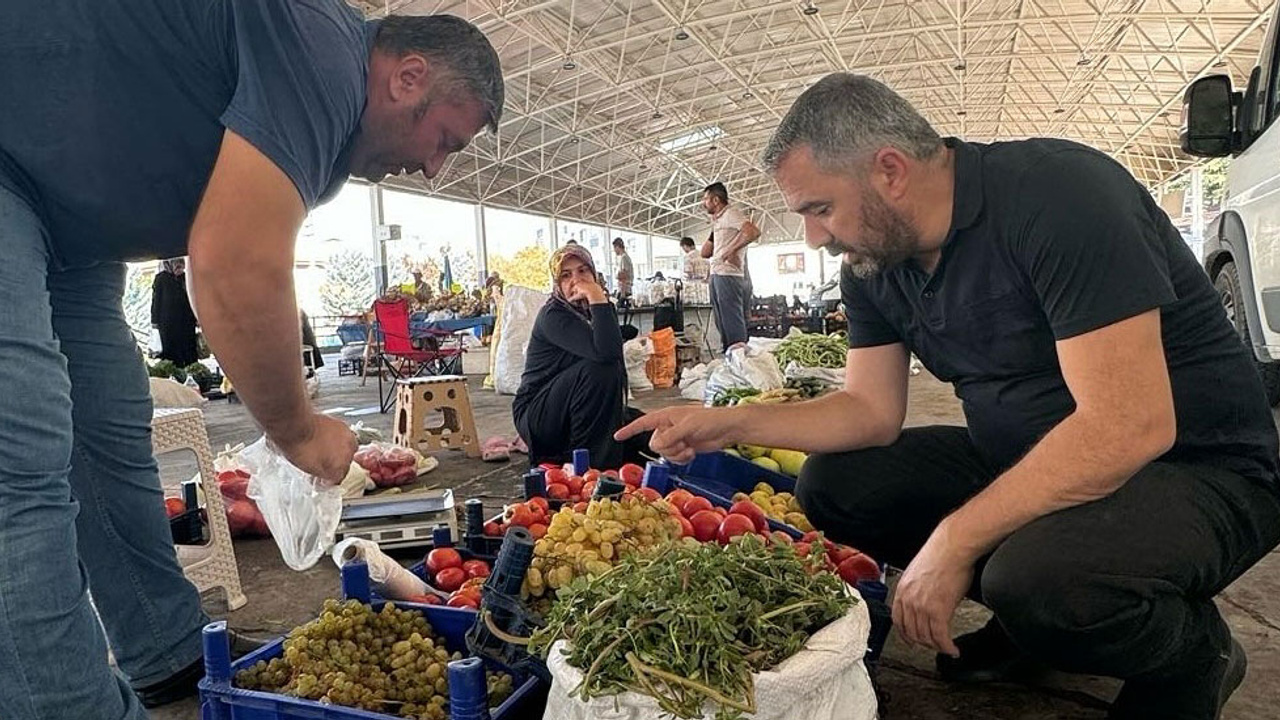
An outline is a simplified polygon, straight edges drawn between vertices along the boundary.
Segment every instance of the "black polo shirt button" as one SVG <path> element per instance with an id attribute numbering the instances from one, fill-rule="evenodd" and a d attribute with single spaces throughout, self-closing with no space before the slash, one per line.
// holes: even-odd
<path id="1" fill-rule="evenodd" d="M 931 290 L 925 290 L 923 293 L 923 297 L 927 299 L 932 299 L 934 296 L 934 292 Z"/>

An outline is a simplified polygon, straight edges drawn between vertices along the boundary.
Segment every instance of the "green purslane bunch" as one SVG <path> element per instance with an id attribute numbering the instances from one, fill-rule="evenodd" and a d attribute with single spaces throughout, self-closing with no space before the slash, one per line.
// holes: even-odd
<path id="1" fill-rule="evenodd" d="M 756 711 L 753 673 L 773 667 L 800 650 L 813 632 L 840 617 L 857 601 L 837 576 L 818 570 L 789 545 L 767 545 L 756 535 L 743 535 L 724 547 L 713 543 L 679 543 L 661 552 L 631 555 L 605 574 L 577 579 L 560 591 L 545 627 L 535 633 L 529 649 L 546 658 L 554 641 L 566 638 L 568 663 L 584 671 L 584 681 L 572 692 L 583 699 L 629 691 L 654 696 L 662 710 L 677 718 L 699 718 L 706 701 L 715 704 L 717 720 L 729 720 Z"/>
<path id="2" fill-rule="evenodd" d="M 793 361 L 803 367 L 840 368 L 845 367 L 848 348 L 845 333 L 835 333 L 831 335 L 811 334 L 796 334 L 783 339 L 774 352 L 780 366 L 784 368 Z"/>

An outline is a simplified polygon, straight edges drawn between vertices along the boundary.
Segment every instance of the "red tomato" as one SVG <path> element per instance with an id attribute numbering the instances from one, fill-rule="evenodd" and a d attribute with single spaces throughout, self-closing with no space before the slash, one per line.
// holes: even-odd
<path id="1" fill-rule="evenodd" d="M 186 507 L 185 503 L 181 498 L 173 497 L 166 497 L 164 502 L 167 518 L 174 518 L 186 512 Z"/>
<path id="2" fill-rule="evenodd" d="M 553 483 L 546 486 L 547 497 L 552 499 L 563 500 L 568 498 L 570 494 L 568 486 L 562 483 Z"/>
<path id="3" fill-rule="evenodd" d="M 526 501 L 526 505 L 540 513 L 545 513 L 549 511 L 549 504 L 547 498 L 541 497 L 535 497 Z M 555 497 L 550 495 L 548 491 L 548 497 Z"/>
<path id="4" fill-rule="evenodd" d="M 666 497 L 668 501 L 678 508 L 682 508 L 683 504 L 694 497 L 692 493 L 682 488 L 670 491 Z"/>
<path id="5" fill-rule="evenodd" d="M 768 527 L 768 519 L 762 509 L 753 502 L 749 500 L 741 500 L 733 504 L 729 510 L 729 514 L 739 514 L 751 518 L 755 526 L 757 532 L 766 532 Z"/>
<path id="6" fill-rule="evenodd" d="M 639 487 L 643 479 L 644 469 L 640 466 L 632 463 L 628 463 L 619 468 L 618 474 L 624 483 L 630 486 Z"/>
<path id="7" fill-rule="evenodd" d="M 474 559 L 463 562 L 462 567 L 468 578 L 472 579 L 489 577 L 491 571 L 489 566 L 484 560 Z"/>
<path id="8" fill-rule="evenodd" d="M 807 558 L 811 550 L 811 544 L 802 540 L 794 543 L 795 553 L 802 558 Z"/>
<path id="9" fill-rule="evenodd" d="M 789 534 L 781 531 L 773 531 L 769 536 L 773 541 L 775 543 L 781 545 L 793 545 L 795 541 Z"/>
<path id="10" fill-rule="evenodd" d="M 573 476 L 566 479 L 565 483 L 569 489 L 571 496 L 580 496 L 582 492 L 585 481 L 581 476 Z"/>
<path id="11" fill-rule="evenodd" d="M 447 605 L 450 607 L 478 610 L 480 606 L 480 602 L 472 595 L 456 595 L 447 601 Z"/>
<path id="12" fill-rule="evenodd" d="M 681 516 L 677 516 L 682 529 L 682 533 L 681 537 L 694 537 L 696 540 L 696 535 L 691 521 Z"/>
<path id="13" fill-rule="evenodd" d="M 727 517 L 728 513 L 724 508 L 717 506 L 712 508 L 713 512 L 715 512 L 722 520 Z"/>
<path id="14" fill-rule="evenodd" d="M 475 577 L 473 578 L 468 578 L 457 592 L 460 593 L 469 591 L 473 591 L 480 595 L 487 578 L 481 577 Z"/>
<path id="15" fill-rule="evenodd" d="M 460 554 L 456 549 L 450 548 L 437 548 L 430 551 L 425 558 L 425 566 L 429 573 L 434 576 L 444 569 L 451 568 L 462 568 L 463 562 Z"/>
<path id="16" fill-rule="evenodd" d="M 718 529 L 716 537 L 720 544 L 725 545 L 734 537 L 746 534 L 753 534 L 755 530 L 754 522 L 748 517 L 741 515 L 734 515 L 730 514 L 721 521 Z"/>
<path id="17" fill-rule="evenodd" d="M 856 553 L 844 559 L 838 566 L 838 574 L 848 585 L 854 585 L 860 581 L 867 580 L 878 581 L 881 576 L 880 569 L 873 559 L 866 555 L 860 553 Z"/>
<path id="18" fill-rule="evenodd" d="M 602 473 L 598 470 L 593 469 L 589 469 L 582 475 L 584 482 L 597 482 Z M 609 472 L 604 473 L 608 476 Z M 616 473 L 612 476 L 617 477 Z"/>
<path id="19" fill-rule="evenodd" d="M 483 531 L 483 535 L 490 537 L 501 537 L 503 533 L 502 527 L 498 522 L 490 521 L 485 523 Z"/>
<path id="20" fill-rule="evenodd" d="M 532 537 L 536 540 L 545 537 L 548 527 L 546 524 L 538 523 L 530 525 L 528 529 Z"/>
<path id="21" fill-rule="evenodd" d="M 422 604 L 437 605 L 443 604 L 443 602 L 437 595 L 431 594 L 420 595 L 410 596 L 404 599 L 407 602 Z"/>
<path id="22" fill-rule="evenodd" d="M 810 544 L 821 541 L 823 537 L 822 533 L 815 531 L 808 531 L 802 536 L 801 541 Z"/>
<path id="23" fill-rule="evenodd" d="M 562 468 L 557 468 L 546 471 L 544 478 L 547 485 L 554 483 L 565 483 L 568 476 Z"/>
<path id="24" fill-rule="evenodd" d="M 581 494 L 584 499 L 589 499 L 594 495 L 594 491 L 596 487 L 596 481 L 592 481 L 590 482 L 584 482 Z"/>
<path id="25" fill-rule="evenodd" d="M 704 510 L 694 514 L 687 519 L 693 530 L 693 535 L 700 543 L 714 541 L 722 520 L 715 512 Z"/>
<path id="26" fill-rule="evenodd" d="M 661 500 L 662 498 L 661 494 L 652 488 L 642 487 L 635 492 L 649 502 L 655 502 Z"/>
<path id="27" fill-rule="evenodd" d="M 458 590 L 467 579 L 467 573 L 460 567 L 453 566 L 444 568 L 435 574 L 435 587 L 446 592 L 452 592 Z"/>
<path id="28" fill-rule="evenodd" d="M 690 518 L 698 512 L 705 510 L 713 510 L 713 505 L 707 498 L 701 497 L 693 497 L 684 503 L 681 507 L 681 511 L 685 517 Z"/>
<path id="29" fill-rule="evenodd" d="M 586 501 L 579 501 L 574 505 L 573 510 L 576 513 L 585 513 L 590 503 Z"/>

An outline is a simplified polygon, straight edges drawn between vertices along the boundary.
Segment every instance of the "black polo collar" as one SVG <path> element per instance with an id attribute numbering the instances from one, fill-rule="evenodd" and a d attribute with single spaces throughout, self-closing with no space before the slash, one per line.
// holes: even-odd
<path id="1" fill-rule="evenodd" d="M 956 138 L 949 137 L 944 140 L 945 145 L 954 151 L 954 174 L 953 215 L 948 239 L 958 231 L 971 227 L 977 222 L 983 207 L 982 155 L 976 147 Z"/>

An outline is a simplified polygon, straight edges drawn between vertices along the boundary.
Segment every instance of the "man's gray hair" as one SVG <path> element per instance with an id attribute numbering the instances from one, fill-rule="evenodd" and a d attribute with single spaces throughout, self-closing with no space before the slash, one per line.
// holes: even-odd
<path id="1" fill-rule="evenodd" d="M 827 170 L 848 170 L 883 147 L 893 147 L 916 159 L 929 159 L 943 146 L 940 136 L 910 103 L 882 83 L 868 77 L 847 73 L 834 73 L 825 77 L 802 93 L 793 104 L 766 146 L 761 162 L 768 173 L 775 173 L 783 157 L 798 146 L 809 146 L 819 166 Z"/>
<path id="2" fill-rule="evenodd" d="M 446 69 L 450 83 L 480 102 L 486 111 L 486 125 L 496 134 L 502 114 L 505 98 L 505 89 L 499 57 L 486 36 L 473 24 L 456 16 L 441 14 L 425 16 L 389 16 L 381 20 L 375 40 L 374 48 L 400 58 L 413 52 Z"/>

